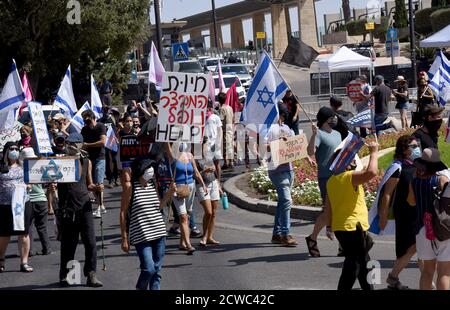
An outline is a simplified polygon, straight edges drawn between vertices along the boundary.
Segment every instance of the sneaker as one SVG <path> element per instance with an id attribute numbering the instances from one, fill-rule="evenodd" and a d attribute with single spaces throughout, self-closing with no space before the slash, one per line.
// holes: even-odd
<path id="1" fill-rule="evenodd" d="M 281 239 L 282 239 L 281 242 L 283 246 L 290 247 L 294 247 L 298 245 L 298 242 L 291 236 L 293 235 L 288 235 L 286 236 L 282 236 Z"/>
<path id="2" fill-rule="evenodd" d="M 282 244 L 282 236 L 280 235 L 273 235 L 271 241 L 272 244 Z"/>
<path id="3" fill-rule="evenodd" d="M 100 208 L 97 209 L 97 210 L 93 212 L 94 219 L 95 218 L 101 218 Z"/>
<path id="4" fill-rule="evenodd" d="M 169 232 L 169 235 L 173 236 L 177 236 L 181 234 L 179 226 L 178 228 L 171 227 L 168 232 Z"/>
<path id="5" fill-rule="evenodd" d="M 196 227 L 195 227 L 191 230 L 190 235 L 190 237 L 195 238 L 201 237 L 202 235 L 201 231 Z"/>
<path id="6" fill-rule="evenodd" d="M 92 287 L 96 288 L 104 286 L 103 285 L 103 283 L 98 280 L 95 272 L 91 271 L 87 277 L 87 285 L 88 287 Z"/>
<path id="7" fill-rule="evenodd" d="M 105 207 L 104 206 L 100 206 L 100 209 L 102 214 L 106 214 L 107 212 Z"/>
<path id="8" fill-rule="evenodd" d="M 408 288 L 408 286 L 403 285 L 397 277 L 394 277 L 389 273 L 388 277 L 386 281 L 388 285 L 388 289 L 397 290 L 407 290 Z"/>

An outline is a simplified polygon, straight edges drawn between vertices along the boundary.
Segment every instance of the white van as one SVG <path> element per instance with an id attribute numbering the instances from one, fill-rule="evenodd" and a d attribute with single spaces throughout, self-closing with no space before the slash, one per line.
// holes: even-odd
<path id="1" fill-rule="evenodd" d="M 223 75 L 223 79 L 225 84 L 225 88 L 221 91 L 225 93 L 227 92 L 234 82 L 236 82 L 236 90 L 238 94 L 239 100 L 241 103 L 245 102 L 246 97 L 246 93 L 245 89 L 241 83 L 238 76 L 236 75 Z M 214 78 L 215 86 L 215 93 L 216 99 L 219 92 L 219 79 L 217 75 L 212 78 Z"/>

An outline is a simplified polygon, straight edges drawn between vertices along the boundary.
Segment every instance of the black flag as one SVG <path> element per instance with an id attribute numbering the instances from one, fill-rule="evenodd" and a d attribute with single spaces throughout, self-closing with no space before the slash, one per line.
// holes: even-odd
<path id="1" fill-rule="evenodd" d="M 281 62 L 296 66 L 301 67 L 309 68 L 313 62 L 319 54 L 315 49 L 306 44 L 300 40 L 290 35 L 288 43 L 288 46 L 285 51 L 281 60 Z"/>

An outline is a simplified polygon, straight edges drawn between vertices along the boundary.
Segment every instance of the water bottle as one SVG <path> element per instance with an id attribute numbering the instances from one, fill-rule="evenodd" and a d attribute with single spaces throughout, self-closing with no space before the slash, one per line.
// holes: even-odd
<path id="1" fill-rule="evenodd" d="M 227 210 L 229 208 L 229 204 L 227 194 L 226 195 L 225 191 L 221 197 L 221 202 L 224 210 Z"/>

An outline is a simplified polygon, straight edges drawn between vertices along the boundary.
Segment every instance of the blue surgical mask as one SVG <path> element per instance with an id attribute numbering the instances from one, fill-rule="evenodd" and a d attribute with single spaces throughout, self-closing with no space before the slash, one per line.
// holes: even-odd
<path id="1" fill-rule="evenodd" d="M 12 150 L 8 152 L 8 158 L 12 160 L 17 160 L 19 157 L 19 151 L 15 150 Z"/>
<path id="2" fill-rule="evenodd" d="M 417 148 L 413 148 L 410 157 L 411 160 L 414 160 L 421 157 L 422 155 L 422 153 L 420 147 L 415 147 Z"/>

